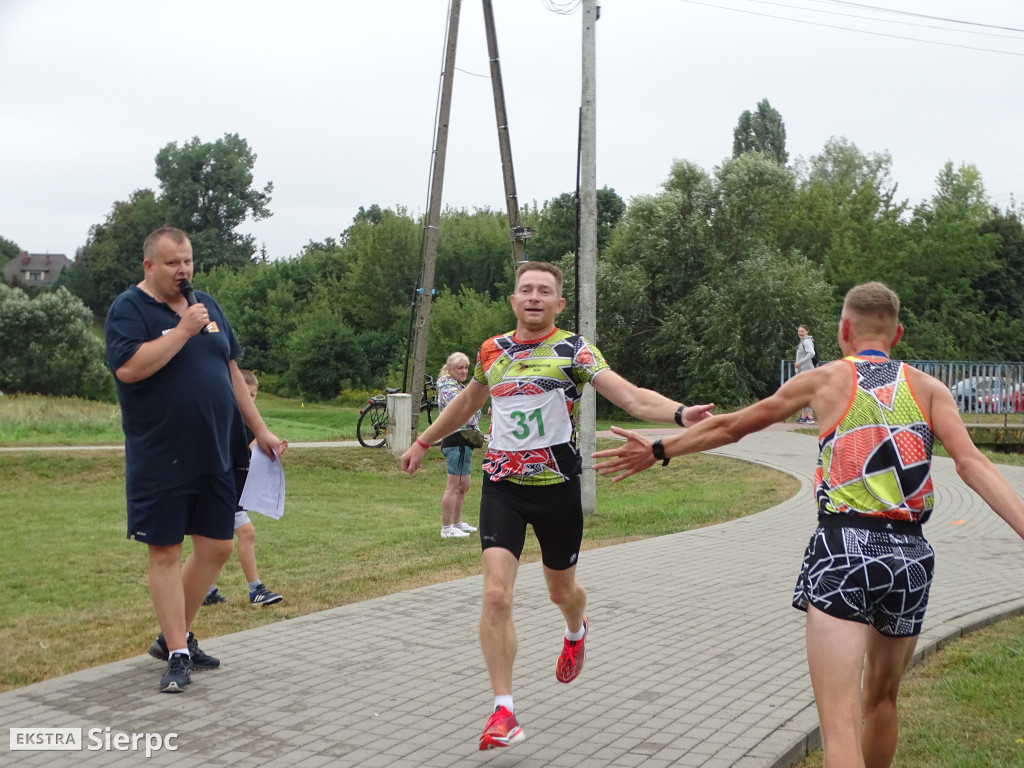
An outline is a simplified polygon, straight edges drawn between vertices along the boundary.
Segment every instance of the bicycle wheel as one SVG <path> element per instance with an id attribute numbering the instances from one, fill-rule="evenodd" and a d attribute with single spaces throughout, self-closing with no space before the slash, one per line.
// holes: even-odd
<path id="1" fill-rule="evenodd" d="M 425 413 L 428 425 L 432 423 L 434 414 L 438 412 L 437 403 L 435 399 L 434 401 L 422 401 L 420 409 L 421 416 Z"/>
<path id="2" fill-rule="evenodd" d="M 388 417 L 386 404 L 378 402 L 370 405 L 362 411 L 357 424 L 357 437 L 360 444 L 365 447 L 372 448 L 378 448 L 383 446 L 386 440 Z"/>

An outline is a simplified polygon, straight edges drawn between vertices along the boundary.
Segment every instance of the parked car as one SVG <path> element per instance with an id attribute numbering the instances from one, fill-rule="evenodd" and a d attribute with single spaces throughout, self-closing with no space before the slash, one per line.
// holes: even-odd
<path id="1" fill-rule="evenodd" d="M 949 388 L 961 412 L 998 413 L 1016 407 L 1019 411 L 1021 397 L 1020 384 L 1006 377 L 986 376 L 976 376 L 959 380 Z"/>

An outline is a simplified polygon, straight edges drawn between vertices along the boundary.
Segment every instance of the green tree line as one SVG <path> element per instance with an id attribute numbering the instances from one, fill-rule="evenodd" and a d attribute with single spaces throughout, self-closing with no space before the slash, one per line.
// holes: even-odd
<path id="1" fill-rule="evenodd" d="M 681 159 L 672 163 L 660 190 L 625 202 L 610 187 L 598 191 L 598 344 L 613 365 L 638 383 L 683 399 L 738 405 L 770 393 L 778 383 L 778 361 L 794 354 L 797 324 L 810 326 L 823 360 L 837 356 L 836 323 L 843 293 L 855 283 L 881 279 L 901 295 L 907 335 L 895 352 L 908 359 L 1024 360 L 1024 235 L 1019 208 L 998 209 L 990 204 L 977 168 L 949 163 L 937 171 L 933 196 L 915 204 L 899 197 L 888 152 L 864 152 L 843 137 L 832 138 L 817 155 L 789 161 L 782 118 L 766 100 L 741 116 L 734 131 L 733 155 L 711 170 Z M 269 217 L 272 185 L 253 188 L 254 155 L 243 138 L 230 134 L 214 143 L 169 144 L 156 155 L 159 190 L 138 190 L 94 227 L 60 284 L 100 319 L 117 293 L 141 279 L 141 242 L 149 231 L 168 222 L 192 233 L 197 271 L 193 283 L 218 298 L 244 348 L 243 365 L 262 372 L 264 386 L 307 399 L 332 399 L 345 390 L 366 390 L 403 384 L 413 313 L 418 300 L 423 221 L 401 208 L 363 207 L 338 237 L 309 242 L 297 255 L 273 262 L 258 254 L 253 240 L 234 231 L 245 219 Z M 484 208 L 442 212 L 426 371 L 434 373 L 453 349 L 473 355 L 483 338 L 513 327 L 507 298 L 512 286 L 511 248 L 505 214 Z M 537 233 L 526 244 L 530 259 L 562 263 L 569 303 L 559 325 L 574 327 L 575 194 L 523 206 L 520 221 Z M 18 291 L 0 294 L 0 340 L 9 343 L 3 308 Z M 8 375 L 0 368 L 0 390 L 19 388 Z"/>

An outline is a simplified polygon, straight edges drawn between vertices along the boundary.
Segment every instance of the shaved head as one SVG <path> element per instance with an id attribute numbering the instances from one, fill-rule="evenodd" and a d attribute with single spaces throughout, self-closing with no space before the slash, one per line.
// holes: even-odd
<path id="1" fill-rule="evenodd" d="M 891 338 L 896 334 L 899 323 L 900 300 L 896 293 L 880 282 L 870 282 L 851 288 L 844 299 L 843 317 L 847 318 L 855 328 L 859 337 Z"/>

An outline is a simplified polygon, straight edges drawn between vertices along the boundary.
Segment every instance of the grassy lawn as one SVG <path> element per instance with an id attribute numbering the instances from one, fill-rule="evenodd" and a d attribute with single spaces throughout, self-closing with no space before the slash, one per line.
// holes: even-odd
<path id="1" fill-rule="evenodd" d="M 147 588 L 145 547 L 125 538 L 123 455 L 118 452 L 0 452 L 0 583 L 8 587 L 0 620 L 0 641 L 7 662 L 0 673 L 0 691 L 143 653 L 157 630 Z M 235 557 L 225 567 L 218 584 L 229 603 L 201 611 L 194 629 L 200 638 L 224 634 L 402 590 L 480 573 L 478 541 L 441 540 L 439 504 L 446 471 L 440 451 L 430 451 L 424 468 L 412 478 L 402 474 L 388 452 L 358 448 L 293 449 L 286 455 L 287 513 L 278 522 L 254 513 L 260 574 L 286 600 L 272 609 L 255 610 L 248 604 L 244 577 Z M 910 674 L 901 694 L 901 746 L 894 765 L 903 768 L 987 768 L 1024 765 L 1024 674 L 1024 619 L 1011 619 L 950 645 Z M 797 481 L 786 475 L 710 455 L 676 458 L 667 471 L 644 473 L 621 485 L 598 480 L 598 512 L 586 520 L 584 549 L 706 526 L 773 505 L 795 493 Z M 123 442 L 118 407 L 69 399 L 0 396 L 0 446 L 115 444 Z M 261 393 L 258 403 L 271 430 L 293 442 L 354 439 L 358 409 L 296 402 Z M 479 451 L 465 517 L 474 523 L 479 501 Z M 524 563 L 539 559 L 532 534 L 528 539 Z M 998 462 L 1024 464 L 1024 456 L 988 454 Z M 803 768 L 821 766 L 820 754 L 803 764 Z"/>
<path id="2" fill-rule="evenodd" d="M 144 652 L 157 629 L 147 588 L 145 546 L 125 539 L 123 454 L 116 452 L 0 452 L 0 513 L 5 535 L 0 538 L 0 582 L 10 589 L 0 620 L 0 640 L 7 662 L 0 671 L 0 691 Z M 230 603 L 201 611 L 194 629 L 200 638 L 219 635 L 423 585 L 479 574 L 479 542 L 440 539 L 440 499 L 446 471 L 440 451 L 430 451 L 424 468 L 412 478 L 400 472 L 397 462 L 387 451 L 357 448 L 293 448 L 284 458 L 287 475 L 286 515 L 278 522 L 253 513 L 261 578 L 287 599 L 272 609 L 255 610 L 248 604 L 245 581 L 235 557 L 225 567 L 218 584 Z M 717 457 L 697 456 L 676 460 L 667 472 L 647 473 L 626 484 L 600 483 L 597 513 L 586 520 L 585 549 L 709 525 L 773 505 L 795 493 L 797 481 L 786 475 Z M 19 445 L 120 442 L 120 428 L 110 407 L 71 400 L 2 397 L 0 401 L 0 427 L 9 446 L 9 434 L 19 434 Z M 342 438 L 355 410 L 297 404 L 261 395 L 259 404 L 271 429 L 293 441 Z M 480 452 L 465 510 L 467 519 L 475 522 L 479 502 Z M 523 562 L 538 560 L 539 551 L 531 534 Z M 87 425 L 105 429 L 101 440 Z"/>
<path id="3" fill-rule="evenodd" d="M 946 647 L 909 672 L 900 690 L 900 738 L 893 764 L 894 768 L 1008 768 L 1024 765 L 1024 709 L 1019 705 L 1024 698 L 1024 616 L 1000 622 L 971 634 Z M 798 768 L 822 768 L 822 753 L 818 752 L 799 764 Z"/>

